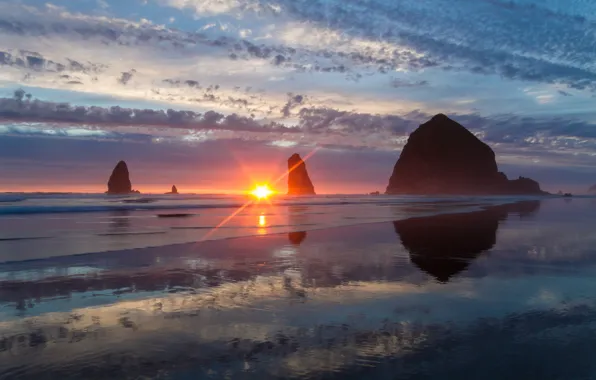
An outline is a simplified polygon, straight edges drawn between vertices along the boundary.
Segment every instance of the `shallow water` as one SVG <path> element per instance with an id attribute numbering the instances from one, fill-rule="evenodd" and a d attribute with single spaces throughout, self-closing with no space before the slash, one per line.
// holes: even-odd
<path id="1" fill-rule="evenodd" d="M 275 196 L 269 200 L 257 201 L 243 196 L 177 195 L 155 195 L 109 196 L 101 194 L 0 194 L 0 262 L 28 260 L 85 253 L 162 246 L 171 244 L 314 229 L 402 219 L 413 216 L 474 209 L 478 206 L 511 202 L 512 197 L 454 197 L 446 198 L 379 196 L 323 196 L 293 197 Z"/>
<path id="2" fill-rule="evenodd" d="M 496 206 L 466 213 L 425 216 L 430 212 L 447 211 L 437 204 L 397 205 L 400 217 L 396 221 L 348 225 L 316 230 L 292 230 L 286 233 L 87 254 L 50 257 L 31 261 L 5 260 L 0 269 L 0 378 L 141 378 L 186 379 L 228 378 L 469 379 L 588 379 L 596 376 L 592 350 L 596 335 L 596 199 L 559 199 Z M 299 214 L 313 223 L 326 214 Z M 355 216 L 376 214 L 363 208 Z M 403 218 L 405 209 L 418 218 Z M 332 215 L 348 215 L 345 210 Z"/>

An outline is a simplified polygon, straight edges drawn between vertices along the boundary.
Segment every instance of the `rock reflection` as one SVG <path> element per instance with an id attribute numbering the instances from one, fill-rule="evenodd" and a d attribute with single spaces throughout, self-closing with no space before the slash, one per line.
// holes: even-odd
<path id="1" fill-rule="evenodd" d="M 292 232 L 288 233 L 288 238 L 291 244 L 297 246 L 298 246 L 306 239 L 307 233 L 308 232 L 302 231 L 298 231 L 296 232 Z"/>
<path id="2" fill-rule="evenodd" d="M 130 228 L 131 223 L 130 216 L 130 210 L 119 210 L 111 212 L 110 228 L 110 232 L 115 233 L 120 233 L 127 232 Z"/>
<path id="3" fill-rule="evenodd" d="M 307 212 L 309 208 L 308 206 L 298 205 L 292 205 L 288 207 L 288 224 L 295 228 L 302 225 L 308 224 L 308 216 Z M 305 239 L 308 234 L 304 231 L 296 231 L 288 233 L 288 239 L 292 245 L 299 246 Z"/>
<path id="4" fill-rule="evenodd" d="M 540 201 L 526 201 L 513 204 L 493 207 L 481 211 L 458 214 L 450 214 L 416 218 L 394 222 L 395 231 L 401 240 L 402 245 L 409 251 L 411 261 L 416 267 L 429 274 L 439 281 L 445 283 L 460 272 L 464 271 L 477 256 L 493 247 L 496 242 L 496 236 L 500 221 L 507 219 L 510 214 L 517 215 L 521 218 L 531 217 L 540 207 Z"/>

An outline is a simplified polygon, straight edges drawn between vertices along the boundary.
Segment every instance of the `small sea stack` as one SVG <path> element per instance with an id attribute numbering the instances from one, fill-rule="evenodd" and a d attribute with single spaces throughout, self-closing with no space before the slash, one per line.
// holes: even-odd
<path id="1" fill-rule="evenodd" d="M 119 161 L 113 170 L 108 182 L 107 186 L 108 186 L 107 194 L 129 194 L 133 192 L 128 169 L 127 164 L 123 161 Z"/>
<path id="2" fill-rule="evenodd" d="M 170 192 L 164 193 L 167 194 L 178 194 L 178 191 L 175 185 L 173 185 Z"/>
<path id="3" fill-rule="evenodd" d="M 316 195 L 315 190 L 307 171 L 305 163 L 301 158 L 299 154 L 293 154 L 288 160 L 288 195 Z"/>
<path id="4" fill-rule="evenodd" d="M 506 175 L 498 170 L 494 151 L 463 126 L 443 114 L 438 114 L 412 132 L 395 165 L 386 190 L 386 194 L 413 194 L 418 195 L 441 194 L 477 194 L 488 195 L 511 194 L 541 195 L 546 194 L 535 180 L 523 177 L 510 181 Z"/>

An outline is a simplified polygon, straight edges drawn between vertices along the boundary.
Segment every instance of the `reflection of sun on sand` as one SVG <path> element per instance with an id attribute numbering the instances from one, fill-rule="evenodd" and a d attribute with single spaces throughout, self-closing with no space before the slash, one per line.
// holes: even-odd
<path id="1" fill-rule="evenodd" d="M 9 321 L 0 323 L 0 334 L 13 333 L 21 327 L 28 326 L 33 320 L 37 326 L 60 323 L 69 320 L 70 326 L 82 327 L 94 317 L 101 318 L 101 327 L 119 326 L 122 313 L 145 318 L 155 316 L 157 312 L 161 316 L 165 313 L 181 313 L 207 309 L 222 311 L 230 309 L 244 308 L 273 311 L 277 307 L 282 311 L 287 305 L 288 298 L 300 293 L 307 297 L 309 302 L 338 303 L 370 300 L 370 295 L 374 294 L 376 298 L 385 296 L 390 297 L 398 293 L 407 294 L 426 293 L 430 286 L 435 291 L 436 287 L 432 282 L 423 287 L 417 285 L 404 283 L 349 282 L 341 286 L 325 288 L 304 288 L 295 283 L 292 291 L 288 289 L 285 276 L 258 276 L 254 280 L 231 283 L 227 283 L 198 294 L 178 294 L 140 300 L 124 301 L 104 306 L 74 309 L 66 313 L 48 313 L 33 317 L 23 319 L 18 322 Z M 142 327 L 151 329 L 152 323 L 147 319 Z M 168 326 L 160 326 L 164 318 L 155 318 L 160 329 Z M 81 316 L 71 321 L 73 315 Z"/>
<path id="2" fill-rule="evenodd" d="M 212 347 L 224 353 L 232 348 L 220 342 L 240 341 L 243 349 L 251 350 L 256 343 L 269 341 L 280 332 L 300 341 L 300 352 L 286 352 L 276 371 L 289 372 L 315 372 L 331 368 L 338 369 L 350 363 L 349 357 L 381 357 L 398 354 L 423 342 L 427 338 L 424 331 L 411 332 L 408 321 L 396 321 L 394 335 L 388 336 L 353 323 L 349 331 L 339 332 L 348 338 L 349 343 L 336 347 L 324 348 L 317 346 L 315 334 L 288 323 L 292 318 L 284 314 L 289 307 L 307 315 L 315 308 L 333 303 L 354 303 L 370 301 L 373 294 L 376 300 L 400 293 L 406 294 L 427 292 L 426 288 L 409 284 L 362 282 L 350 283 L 341 287 L 309 289 L 300 287 L 300 282 L 290 282 L 283 276 L 256 277 L 253 281 L 226 284 L 200 294 L 180 294 L 135 301 L 127 301 L 105 306 L 75 309 L 66 313 L 50 313 L 13 322 L 0 323 L 0 334 L 9 340 L 30 339 L 34 334 L 44 337 L 46 344 L 36 346 L 24 344 L 16 348 L 21 354 L 6 366 L 18 366 L 21 361 L 32 360 L 24 351 L 43 350 L 43 355 L 35 355 L 36 366 L 46 364 L 60 368 L 67 362 L 69 367 L 81 365 L 109 353 L 135 352 L 136 357 L 149 359 L 158 356 L 164 360 L 174 362 L 185 359 L 163 350 L 164 344 L 172 346 L 172 352 L 176 352 L 176 343 L 192 342 L 197 345 L 212 345 L 202 356 L 210 357 Z M 321 327 L 329 326 L 331 332 L 341 331 L 332 328 L 337 321 L 318 318 Z M 350 338 L 357 333 L 359 338 Z M 363 342 L 364 333 L 368 338 Z"/>

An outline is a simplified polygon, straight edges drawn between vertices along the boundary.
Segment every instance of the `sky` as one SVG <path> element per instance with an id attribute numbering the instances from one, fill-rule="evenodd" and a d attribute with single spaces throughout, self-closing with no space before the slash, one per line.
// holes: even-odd
<path id="1" fill-rule="evenodd" d="M 385 190 L 394 164 L 411 131 L 437 113 L 444 113 L 472 131 L 495 150 L 499 166 L 510 178 L 522 175 L 538 180 L 546 191 L 584 192 L 596 182 L 596 2 L 587 0 L 193 0 L 1 0 L 0 5 L 0 191 L 105 191 L 108 177 L 119 159 L 128 162 L 133 187 L 144 192 L 167 192 L 173 183 L 182 192 L 241 192 L 256 184 L 279 178 L 291 153 L 309 156 L 307 167 L 318 193 L 365 193 Z M 285 192 L 284 180 L 274 186 Z"/>

